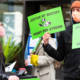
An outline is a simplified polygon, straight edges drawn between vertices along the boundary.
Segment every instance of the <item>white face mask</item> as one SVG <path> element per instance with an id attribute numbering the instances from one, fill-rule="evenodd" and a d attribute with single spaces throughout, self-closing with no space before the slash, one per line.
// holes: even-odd
<path id="1" fill-rule="evenodd" d="M 1 27 L 0 25 L 0 37 L 4 37 L 5 35 L 5 31 L 4 27 Z"/>
<path id="2" fill-rule="evenodd" d="M 72 16 L 74 21 L 76 22 L 80 22 L 80 12 L 74 11 L 72 11 Z"/>

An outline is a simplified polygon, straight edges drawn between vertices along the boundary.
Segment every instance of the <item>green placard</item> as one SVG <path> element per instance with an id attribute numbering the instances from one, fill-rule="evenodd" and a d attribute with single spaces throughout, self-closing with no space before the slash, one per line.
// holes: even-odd
<path id="1" fill-rule="evenodd" d="M 62 13 L 61 7 L 57 7 L 57 8 L 50 9 L 45 11 L 40 12 L 30 16 L 28 16 L 28 20 L 31 33 L 32 37 L 32 39 L 39 38 L 37 37 L 42 37 L 43 36 L 45 32 L 50 32 L 50 34 L 53 33 L 65 30 L 65 27 Z"/>
<path id="2" fill-rule="evenodd" d="M 79 48 L 80 48 L 80 33 L 79 35 L 80 31 L 80 23 L 76 24 L 74 24 L 73 27 L 72 40 L 72 49 Z"/>
<path id="3" fill-rule="evenodd" d="M 19 79 L 22 80 L 39 80 L 39 78 L 30 78 L 28 79 Z"/>

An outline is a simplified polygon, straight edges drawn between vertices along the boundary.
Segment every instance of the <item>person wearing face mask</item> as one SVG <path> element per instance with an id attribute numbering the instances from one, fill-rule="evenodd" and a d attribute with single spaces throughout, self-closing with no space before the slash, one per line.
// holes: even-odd
<path id="1" fill-rule="evenodd" d="M 2 80 L 6 79 L 5 78 L 9 80 L 19 80 L 19 79 L 16 75 L 12 74 L 14 75 L 10 74 L 12 75 L 7 75 L 5 72 L 5 63 L 4 65 L 5 61 L 5 57 L 3 53 L 1 41 L 0 42 L 0 79 Z M 2 25 L 0 20 L 0 38 L 5 36 L 5 30 L 3 24 Z M 1 79 L 1 78 L 2 78 L 3 79 Z"/>
<path id="2" fill-rule="evenodd" d="M 48 42 L 49 42 L 49 38 L 52 36 L 48 33 L 50 32 L 46 32 L 43 36 L 43 40 L 44 42 L 43 46 L 44 50 L 47 54 L 53 58 L 54 58 L 59 61 L 65 60 L 64 61 L 64 75 L 63 73 L 64 77 L 64 80 L 80 80 L 80 48 L 74 49 L 72 49 L 72 30 L 73 24 L 75 24 L 80 23 L 80 1 L 77 0 L 73 2 L 70 8 L 71 9 L 72 19 L 72 25 L 68 26 L 65 31 L 61 31 L 60 34 L 58 42 L 58 47 L 56 51 Z"/>

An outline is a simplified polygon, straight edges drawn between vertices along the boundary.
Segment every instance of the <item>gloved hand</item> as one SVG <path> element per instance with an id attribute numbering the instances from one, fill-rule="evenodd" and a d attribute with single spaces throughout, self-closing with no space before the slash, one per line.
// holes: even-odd
<path id="1" fill-rule="evenodd" d="M 39 55 L 33 55 L 32 53 L 31 58 L 31 64 L 34 64 L 32 65 L 38 66 L 38 59 Z"/>

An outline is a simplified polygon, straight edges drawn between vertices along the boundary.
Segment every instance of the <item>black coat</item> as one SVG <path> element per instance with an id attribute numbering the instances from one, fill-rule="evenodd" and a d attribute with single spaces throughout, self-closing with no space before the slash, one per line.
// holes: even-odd
<path id="1" fill-rule="evenodd" d="M 5 57 L 3 53 L 2 45 L 0 41 L 0 74 L 4 74 L 5 72 Z"/>
<path id="2" fill-rule="evenodd" d="M 2 45 L 0 41 L 0 80 L 3 80 L 8 78 L 9 76 L 5 74 L 5 57 L 3 53 Z"/>
<path id="3" fill-rule="evenodd" d="M 5 57 L 3 53 L 2 45 L 0 41 L 0 80 L 7 80 L 8 79 L 10 75 L 14 75 L 18 76 L 18 74 L 17 73 L 5 72 Z"/>
<path id="4" fill-rule="evenodd" d="M 64 58 L 64 77 L 73 78 L 78 79 L 76 78 L 80 78 L 80 48 L 74 49 L 72 49 L 72 25 L 71 25 L 67 27 L 66 26 L 66 30 L 61 32 L 60 35 L 58 45 L 58 49 L 56 50 L 53 48 L 48 44 L 45 46 L 43 44 L 44 49 L 47 53 L 49 55 L 59 61 L 62 61 Z"/>

